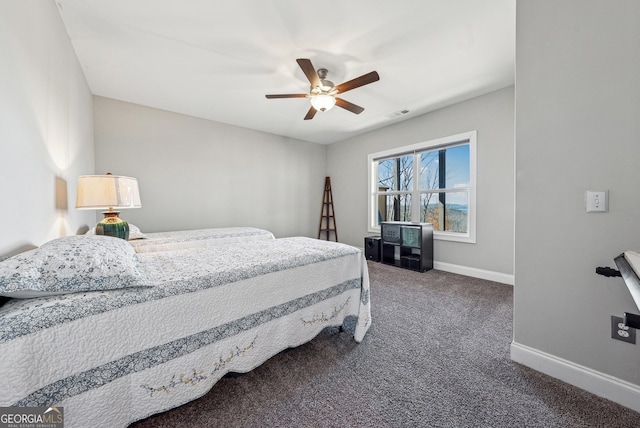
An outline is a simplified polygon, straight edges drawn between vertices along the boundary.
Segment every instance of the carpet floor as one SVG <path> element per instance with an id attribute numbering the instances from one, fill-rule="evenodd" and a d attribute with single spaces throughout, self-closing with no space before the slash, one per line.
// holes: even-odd
<path id="1" fill-rule="evenodd" d="M 438 271 L 419 273 L 369 261 L 371 284 L 372 326 L 361 344 L 355 343 L 350 333 L 354 323 L 347 321 L 345 333 L 336 328 L 327 328 L 311 342 L 282 352 L 248 374 L 223 378 L 203 397 L 173 410 L 155 415 L 130 426 L 137 428 L 200 427 L 546 427 L 640 427 L 640 414 L 511 361 L 508 352 L 512 336 L 513 287 L 506 285 Z"/>

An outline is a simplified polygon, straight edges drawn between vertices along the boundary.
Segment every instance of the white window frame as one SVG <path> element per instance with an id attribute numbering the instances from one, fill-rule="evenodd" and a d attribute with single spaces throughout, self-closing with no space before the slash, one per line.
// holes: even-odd
<path id="1" fill-rule="evenodd" d="M 466 233 L 442 231 L 434 231 L 434 239 L 440 240 L 469 243 L 476 243 L 476 166 L 477 132 L 476 130 L 455 135 L 374 153 L 368 155 L 368 232 L 380 234 L 380 228 L 378 224 L 377 201 L 378 172 L 377 168 L 379 160 L 439 149 L 453 147 L 464 144 L 469 144 L 469 185 L 468 228 Z M 410 191 L 389 192 L 389 196 L 395 193 L 412 194 L 412 200 L 419 200 L 420 189 L 416 188 Z M 412 209 L 411 218 L 420 219 L 420 203 L 412 203 Z M 414 174 L 418 174 L 419 168 L 414 168 Z M 414 177 L 414 183 L 419 183 L 418 178 Z M 452 189 L 442 189 L 441 191 L 454 190 Z"/>

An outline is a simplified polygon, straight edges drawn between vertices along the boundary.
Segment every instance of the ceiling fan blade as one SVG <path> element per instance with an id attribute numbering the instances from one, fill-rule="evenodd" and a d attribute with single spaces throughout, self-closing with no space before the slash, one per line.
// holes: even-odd
<path id="1" fill-rule="evenodd" d="M 264 96 L 268 99 L 287 98 L 303 98 L 308 97 L 308 94 L 277 94 L 273 95 L 266 95 Z"/>
<path id="2" fill-rule="evenodd" d="M 308 120 L 312 119 L 315 115 L 317 111 L 312 105 L 304 118 L 304 120 Z"/>
<path id="3" fill-rule="evenodd" d="M 296 60 L 298 64 L 311 84 L 311 87 L 314 88 L 320 85 L 320 80 L 314 67 L 309 59 L 300 58 Z"/>
<path id="4" fill-rule="evenodd" d="M 339 93 L 342 93 L 379 80 L 379 74 L 375 71 L 371 72 L 338 85 L 333 89 L 337 89 Z"/>
<path id="5" fill-rule="evenodd" d="M 349 111 L 355 114 L 360 114 L 363 110 L 364 112 L 364 108 L 347 101 L 343 99 L 339 98 L 336 97 L 336 105 Z"/>

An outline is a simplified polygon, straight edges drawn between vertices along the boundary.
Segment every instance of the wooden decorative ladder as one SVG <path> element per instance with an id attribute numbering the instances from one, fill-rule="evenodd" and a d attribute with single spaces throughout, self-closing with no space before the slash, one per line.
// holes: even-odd
<path id="1" fill-rule="evenodd" d="M 326 177 L 325 182 L 324 193 L 318 235 L 318 239 L 320 239 L 324 231 L 324 239 L 328 241 L 333 233 L 336 242 L 338 242 L 338 237 L 334 211 L 332 193 L 330 177 Z"/>

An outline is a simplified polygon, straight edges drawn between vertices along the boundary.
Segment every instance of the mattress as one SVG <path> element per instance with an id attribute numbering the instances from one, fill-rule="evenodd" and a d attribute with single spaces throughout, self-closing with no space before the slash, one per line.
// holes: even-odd
<path id="1" fill-rule="evenodd" d="M 625 258 L 631 266 L 634 271 L 636 274 L 640 273 L 640 253 L 633 251 L 627 251 L 623 253 Z"/>

